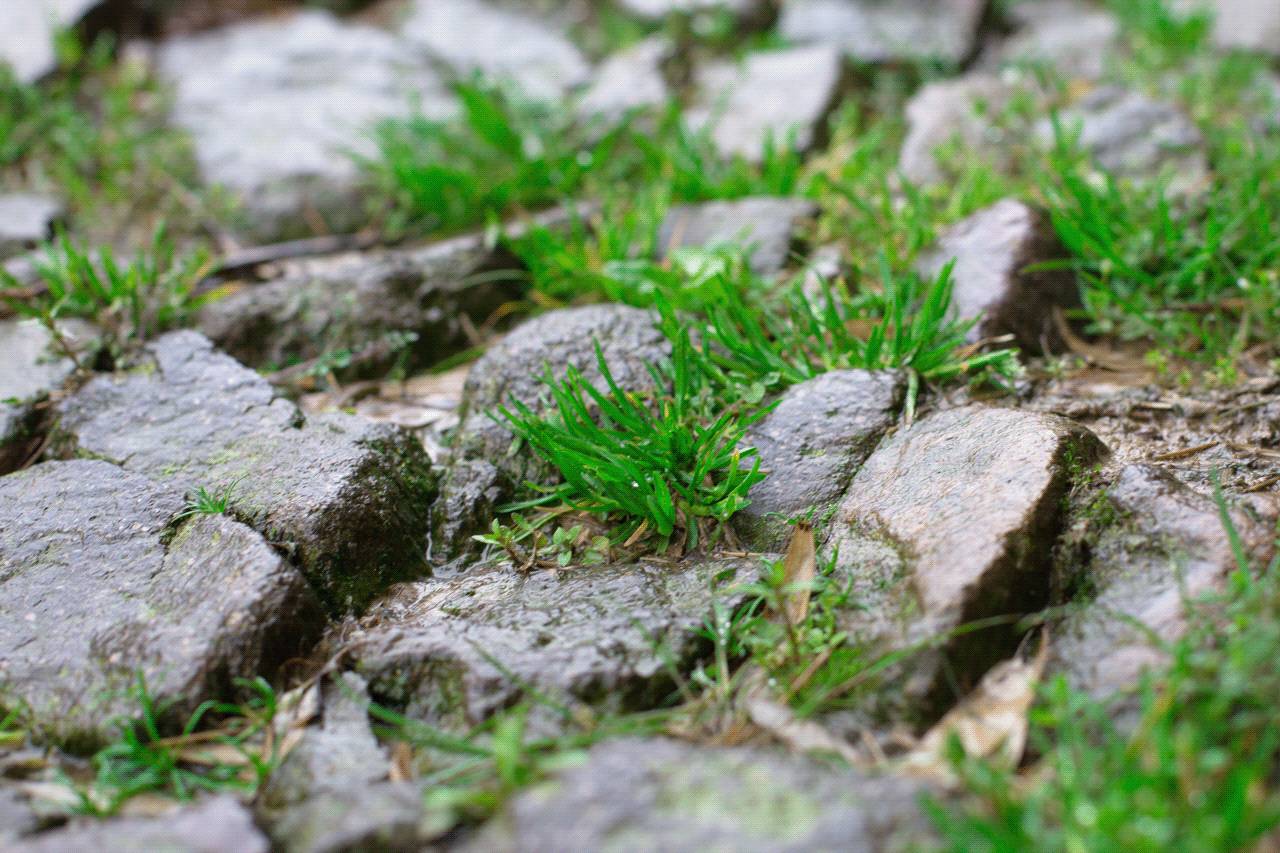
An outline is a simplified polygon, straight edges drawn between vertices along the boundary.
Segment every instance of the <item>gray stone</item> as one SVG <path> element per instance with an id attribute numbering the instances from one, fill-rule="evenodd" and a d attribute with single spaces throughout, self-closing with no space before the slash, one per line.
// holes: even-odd
<path id="1" fill-rule="evenodd" d="M 462 80 L 480 74 L 492 80 L 514 83 L 526 95 L 541 99 L 558 98 L 590 79 L 590 67 L 584 57 L 567 35 L 545 21 L 524 12 L 477 0 L 415 0 L 400 30 L 402 36 L 451 69 Z"/>
<path id="2" fill-rule="evenodd" d="M 97 377 L 57 406 L 54 445 L 57 454 L 105 459 L 189 493 L 201 487 L 215 493 L 229 492 L 232 512 L 290 553 L 333 609 L 357 608 L 388 584 L 425 573 L 425 534 L 430 505 L 436 493 L 435 478 L 421 445 L 402 429 L 341 414 L 305 416 L 290 402 L 277 398 L 266 380 L 214 349 L 208 340 L 192 331 L 168 333 L 147 346 L 141 362 L 131 370 Z"/>
<path id="3" fill-rule="evenodd" d="M 612 55 L 603 62 L 596 71 L 591 84 L 578 103 L 579 115 L 611 123 L 616 122 L 636 110 L 661 107 L 668 103 L 672 96 L 663 72 L 663 65 L 674 48 L 669 40 L 656 35 Z"/>
<path id="4" fill-rule="evenodd" d="M 779 33 L 789 41 L 803 43 L 814 42 L 835 45 L 858 63 L 878 63 L 917 59 L 931 59 L 960 63 L 973 51 L 981 17 L 986 6 L 985 0 L 791 0 L 783 5 L 778 25 Z"/>
<path id="5" fill-rule="evenodd" d="M 409 782 L 376 782 L 341 790 L 327 790 L 314 794 L 291 809 L 271 827 L 275 849 L 292 853 L 365 853 L 369 851 L 403 851 L 423 849 L 451 828 L 452 822 L 446 815 L 427 809 L 424 803 L 424 790 L 422 784 Z"/>
<path id="6" fill-rule="evenodd" d="M 624 739 L 605 742 L 591 749 L 586 762 L 516 796 L 464 850 L 509 853 L 555 850 L 663 851 L 708 850 L 738 851 L 889 850 L 927 842 L 935 838 L 917 802 L 927 787 L 913 780 L 873 776 L 779 751 L 746 748 L 718 749 L 663 739 Z"/>
<path id="7" fill-rule="evenodd" d="M 25 798 L 14 789 L 0 786 L 0 849 L 7 849 L 7 845 L 11 844 L 21 837 L 35 832 L 41 828 L 41 820 Z"/>
<path id="8" fill-rule="evenodd" d="M 509 568 L 490 569 L 452 579 L 411 584 L 370 612 L 364 629 L 347 633 L 348 659 L 367 680 L 374 699 L 430 723 L 465 729 L 518 700 L 527 686 L 556 701 L 583 702 L 611 712 L 650 708 L 662 703 L 674 689 L 669 667 L 686 669 L 704 648 L 696 633 L 711 609 L 713 577 L 754 574 L 755 563 L 731 562 L 689 562 L 673 566 L 655 563 L 621 564 L 522 573 Z M 537 706 L 538 726 L 557 726 L 546 707 Z"/>
<path id="9" fill-rule="evenodd" d="M 179 516 L 186 505 L 181 492 L 101 461 L 49 462 L 0 479 L 0 677 L 7 694 L 29 707 L 40 733 L 60 741 L 95 742 L 109 735 L 114 716 L 137 713 L 136 700 L 126 694 L 140 671 L 157 703 L 174 702 L 173 714 L 189 711 L 200 701 L 233 693 L 233 678 L 269 674 L 284 660 L 307 651 L 307 639 L 316 636 L 323 616 L 306 582 L 255 531 L 224 516 Z"/>
<path id="10" fill-rule="evenodd" d="M 47 422 L 47 408 L 44 404 L 50 394 L 61 389 L 75 369 L 73 360 L 52 347 L 52 337 L 46 328 L 34 320 L 0 320 L 0 475 L 16 469 L 38 450 Z M 61 324 L 62 335 L 72 347 L 86 346 L 93 333 L 87 324 L 71 322 Z"/>
<path id="11" fill-rule="evenodd" d="M 25 193 L 7 193 L 0 196 L 0 261 L 33 247 L 51 236 L 54 223 L 63 216 L 64 208 L 60 201 L 52 197 Z"/>
<path id="12" fill-rule="evenodd" d="M 342 349 L 359 352 L 388 343 L 395 333 L 414 333 L 418 339 L 401 352 L 393 348 L 360 364 L 362 370 L 384 369 L 394 360 L 408 368 L 432 364 L 471 345 L 465 318 L 479 323 L 516 295 L 509 283 L 487 280 L 484 273 L 516 266 L 514 259 L 490 246 L 481 235 L 466 235 L 416 249 L 350 254 L 293 264 L 294 270 L 278 279 L 248 287 L 209 304 L 200 315 L 200 329 L 221 348 L 248 365 L 278 368 Z"/>
<path id="13" fill-rule="evenodd" d="M 729 62 L 711 63 L 697 73 L 698 102 L 686 112 L 686 120 L 694 130 L 708 129 L 718 152 L 725 157 L 740 157 L 755 164 L 763 160 L 769 138 L 777 150 L 790 146 L 802 153 L 820 143 L 825 131 L 824 121 L 836 104 L 842 80 L 842 66 L 839 52 L 827 46 L 819 45 L 748 54 L 740 63 Z"/>
<path id="14" fill-rule="evenodd" d="M 1174 105 L 1153 100 L 1139 93 L 1108 85 L 1092 91 L 1060 116 L 1060 124 L 1069 137 L 1078 138 L 1079 147 L 1091 154 L 1101 169 L 1117 177 L 1134 178 L 1151 178 L 1163 173 L 1174 177 L 1172 186 L 1189 189 L 1201 184 L 1206 178 L 1208 167 L 1203 148 L 1203 139 L 1196 125 Z M 1036 127 L 1040 138 L 1047 144 L 1052 142 L 1054 133 L 1051 123 L 1046 119 Z"/>
<path id="15" fill-rule="evenodd" d="M 497 517 L 496 508 L 510 496 L 511 482 L 491 463 L 479 458 L 454 460 L 442 478 L 440 497 L 433 506 L 431 536 L 428 549 L 428 557 L 439 572 L 442 566 L 476 551 L 479 547 L 470 539 L 474 534 L 487 529 L 491 520 Z"/>
<path id="16" fill-rule="evenodd" d="M 969 407 L 939 412 L 890 437 L 871 455 L 853 479 L 830 526 L 824 550 L 840 549 L 837 569 L 855 579 L 854 599 L 865 606 L 842 616 L 852 636 L 902 649 L 931 638 L 943 638 L 957 627 L 983 618 L 1031 613 L 1047 604 L 1051 575 L 1050 553 L 1061 523 L 1062 502 L 1072 467 L 1086 464 L 1102 450 L 1099 442 L 1085 428 L 1059 417 L 996 408 Z M 1008 626 L 947 638 L 938 651 L 913 656 L 890 700 L 924 715 L 951 699 L 948 672 L 963 691 L 993 663 L 1010 655 L 1017 637 Z"/>
<path id="17" fill-rule="evenodd" d="M 0 64 L 8 64 L 18 81 L 30 83 L 56 70 L 55 37 L 59 31 L 73 27 L 89 12 L 101 4 L 102 0 L 5 0 L 4 25 L 0 30 Z"/>
<path id="18" fill-rule="evenodd" d="M 1089 547 L 1088 561 L 1071 584 L 1083 590 L 1088 605 L 1071 613 L 1053 631 L 1049 671 L 1063 673 L 1074 686 L 1102 698 L 1137 684 L 1143 669 L 1160 667 L 1168 658 L 1154 641 L 1175 643 L 1187 628 L 1185 603 L 1207 593 L 1221 591 L 1237 566 L 1228 535 L 1212 498 L 1192 490 L 1153 466 L 1132 463 L 1121 470 L 1115 482 L 1092 508 L 1095 522 L 1106 522 Z M 1230 517 L 1249 553 L 1257 553 L 1272 544 L 1273 525 L 1261 522 L 1242 510 L 1233 510 Z"/>
<path id="19" fill-rule="evenodd" d="M 1011 86 L 993 75 L 970 74 L 962 77 L 930 83 L 922 87 L 907 104 L 905 109 L 908 128 L 899 156 L 899 170 L 904 178 L 916 184 L 932 184 L 943 180 L 946 176 L 936 157 L 939 148 L 956 143 L 1002 162 L 1003 156 L 999 149 L 1003 140 L 989 117 L 1003 109 L 1013 91 Z"/>
<path id="20" fill-rule="evenodd" d="M 915 268 L 927 280 L 938 276 L 946 264 L 953 261 L 951 316 L 962 319 L 982 317 L 966 334 L 969 342 L 1012 333 L 1019 347 L 1035 353 L 1058 350 L 1063 345 L 1053 317 L 1055 308 L 1068 309 L 1079 305 L 1079 293 L 1074 274 L 1069 270 L 1027 270 L 1032 266 L 1065 259 L 1068 255 L 1046 214 L 1015 199 L 1005 199 L 976 213 L 947 229 L 939 238 L 936 245 L 922 254 Z"/>
<path id="21" fill-rule="evenodd" d="M 662 223 L 658 238 L 659 257 L 665 257 L 678 248 L 712 248 L 727 244 L 751 249 L 748 256 L 751 269 L 759 275 L 771 275 L 779 272 L 788 264 L 800 225 L 816 216 L 818 206 L 808 199 L 759 196 L 726 201 L 717 201 L 675 206 L 668 211 Z"/>
<path id="22" fill-rule="evenodd" d="M 201 34 L 165 40 L 158 52 L 159 73 L 173 85 L 173 121 L 191 134 L 199 167 L 205 182 L 225 186 L 241 202 L 251 231 L 261 239 L 300 235 L 323 223 L 333 230 L 350 230 L 363 224 L 359 168 L 350 153 L 370 153 L 372 143 L 368 130 L 378 120 L 409 115 L 415 102 L 423 114 L 436 118 L 452 114 L 457 107 L 438 75 L 420 53 L 388 33 L 368 26 L 340 21 L 327 12 L 312 10 L 291 16 L 252 21 Z"/>
<path id="23" fill-rule="evenodd" d="M 841 498 L 853 477 L 885 432 L 894 424 L 904 391 L 903 377 L 897 373 L 852 370 L 830 372 L 789 388 L 770 415 L 750 429 L 744 443 L 756 448 L 762 469 L 770 475 L 750 490 L 751 504 L 733 517 L 733 527 L 749 546 L 761 551 L 779 551 L 784 548 L 791 528 L 785 524 L 786 519 L 813 510 L 815 520 L 820 518 Z"/>
<path id="24" fill-rule="evenodd" d="M 620 5 L 623 10 L 633 16 L 649 21 L 658 22 L 674 14 L 687 14 L 711 11 L 728 11 L 740 20 L 756 21 L 765 15 L 767 4 L 761 0 L 620 0 Z"/>
<path id="25" fill-rule="evenodd" d="M 6 848 L 10 853 L 83 853 L 87 851 L 163 851 L 167 853 L 269 853 L 268 841 L 255 826 L 247 809 L 229 795 L 222 795 L 186 807 L 166 816 L 155 818 L 129 818 L 82 822 L 66 828 L 37 835 Z"/>
<path id="26" fill-rule="evenodd" d="M 1213 41 L 1219 47 L 1225 49 L 1238 49 L 1280 56 L 1280 0 L 1212 0 L 1209 4 L 1214 16 Z"/>
<path id="27" fill-rule="evenodd" d="M 1014 63 L 1046 64 L 1068 79 L 1096 80 L 1102 76 L 1109 55 L 1120 43 L 1120 26 L 1114 15 L 1095 6 L 1067 0 L 1067 2 L 1040 2 L 1024 13 L 1023 25 L 984 58 L 986 64 L 995 65 Z"/>

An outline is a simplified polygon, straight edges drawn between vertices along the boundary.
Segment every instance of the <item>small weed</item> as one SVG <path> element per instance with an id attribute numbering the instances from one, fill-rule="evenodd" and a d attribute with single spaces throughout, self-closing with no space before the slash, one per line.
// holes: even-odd
<path id="1" fill-rule="evenodd" d="M 203 486 L 197 488 L 193 496 L 188 502 L 184 510 L 177 515 L 177 519 L 198 515 L 223 515 L 228 514 L 236 488 L 243 479 L 241 477 L 219 490 L 213 491 Z"/>
<path id="2" fill-rule="evenodd" d="M 561 510 L 548 512 L 533 517 L 517 514 L 511 516 L 509 525 L 493 519 L 489 533 L 474 535 L 473 539 L 482 544 L 501 549 L 514 566 L 522 570 L 528 570 L 536 566 L 547 568 L 566 567 L 570 565 L 589 566 L 607 562 L 614 550 L 613 542 L 606 535 L 594 534 L 582 523 L 569 526 L 557 525 L 547 537 L 546 531 L 551 521 L 565 513 Z"/>

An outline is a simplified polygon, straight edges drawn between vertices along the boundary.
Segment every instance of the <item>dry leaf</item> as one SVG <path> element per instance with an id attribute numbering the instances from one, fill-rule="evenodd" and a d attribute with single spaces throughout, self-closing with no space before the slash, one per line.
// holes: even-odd
<path id="1" fill-rule="evenodd" d="M 791 708 L 772 699 L 762 692 L 745 698 L 743 705 L 751 722 L 797 752 L 824 752 L 838 755 L 852 765 L 863 763 L 857 751 L 845 741 L 827 731 L 824 727 L 814 721 L 797 719 Z"/>
<path id="2" fill-rule="evenodd" d="M 228 743 L 213 743 L 192 746 L 181 749 L 176 754 L 180 761 L 188 764 L 208 766 L 222 765 L 236 767 L 248 766 L 252 763 L 249 758 L 247 746 L 238 748 Z"/>
<path id="3" fill-rule="evenodd" d="M 1048 638 L 1045 631 L 1041 637 L 1041 644 L 1035 659 L 1026 662 L 1018 656 L 995 665 L 984 677 L 976 689 L 943 717 L 902 760 L 899 769 L 910 774 L 929 777 L 948 782 L 955 780 L 946 752 L 949 740 L 953 735 L 958 738 L 967 755 L 992 760 L 1010 769 L 1015 768 L 1021 759 L 1027 736 L 1027 716 L 1035 697 L 1035 690 L 1047 662 Z"/>
<path id="4" fill-rule="evenodd" d="M 1142 358 L 1087 342 L 1074 332 L 1061 308 L 1055 306 L 1053 310 L 1053 319 L 1055 328 L 1069 349 L 1074 353 L 1081 356 L 1091 363 L 1106 369 L 1119 372 L 1132 372 L 1143 371 L 1150 374 L 1150 368 Z"/>
<path id="5" fill-rule="evenodd" d="M 151 818 L 161 817 L 173 812 L 181 807 L 181 803 L 171 798 L 148 792 L 144 792 L 133 796 L 126 800 L 120 808 L 120 816 Z"/>
<path id="6" fill-rule="evenodd" d="M 792 534 L 784 560 L 784 589 L 786 593 L 783 603 L 783 614 L 791 626 L 799 625 L 806 618 L 810 600 L 812 583 L 816 575 L 816 557 L 812 525 L 807 522 L 799 522 Z"/>
<path id="7" fill-rule="evenodd" d="M 405 782 L 414 779 L 413 756 L 413 747 L 405 741 L 396 741 L 391 748 L 391 763 L 389 773 L 389 779 L 393 782 Z"/>

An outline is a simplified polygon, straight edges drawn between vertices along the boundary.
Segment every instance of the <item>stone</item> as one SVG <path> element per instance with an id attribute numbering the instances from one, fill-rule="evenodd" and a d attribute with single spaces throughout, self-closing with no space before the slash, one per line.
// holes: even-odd
<path id="1" fill-rule="evenodd" d="M 577 109 L 581 116 L 611 125 L 639 110 L 664 107 L 671 99 L 672 95 L 665 78 L 663 66 L 674 48 L 668 39 L 654 36 L 644 40 L 609 57 L 597 68 L 591 83 L 578 102 Z"/>
<path id="2" fill-rule="evenodd" d="M 480 324 L 501 305 L 517 297 L 511 285 L 484 274 L 517 266 L 508 253 L 495 250 L 481 235 L 466 235 L 415 249 L 354 253 L 293 264 L 289 274 L 261 284 L 251 285 L 207 305 L 200 314 L 200 329 L 219 347 L 246 364 L 277 369 L 341 350 L 366 353 L 381 345 L 387 351 L 362 362 L 361 371 L 384 371 L 393 361 L 408 369 L 431 365 L 471 345 L 466 318 Z M 406 333 L 417 336 L 404 350 L 389 346 Z"/>
<path id="3" fill-rule="evenodd" d="M 1083 590 L 1084 607 L 1075 608 L 1053 629 L 1049 672 L 1064 674 L 1072 685 L 1101 699 L 1136 685 L 1144 669 L 1160 667 L 1168 658 L 1152 640 L 1172 644 L 1187 630 L 1185 602 L 1222 589 L 1237 566 L 1231 545 L 1214 500 L 1184 485 L 1154 466 L 1132 463 L 1124 467 L 1091 512 L 1107 522 L 1090 545 L 1088 560 L 1070 584 Z M 1274 527 L 1237 508 L 1230 515 L 1248 553 L 1259 553 L 1271 546 Z"/>
<path id="4" fill-rule="evenodd" d="M 982 152 L 999 160 L 1004 159 L 998 147 L 1004 141 L 988 116 L 999 112 L 1012 95 L 1013 88 L 996 76 L 977 73 L 926 84 L 908 102 L 905 109 L 908 129 L 899 154 L 899 170 L 904 178 L 913 183 L 922 185 L 940 182 L 947 176 L 936 156 L 939 149 L 957 143 L 968 149 Z"/>
<path id="5" fill-rule="evenodd" d="M 182 515 L 187 502 L 180 491 L 98 460 L 49 462 L 0 478 L 0 675 L 7 694 L 25 703 L 41 733 L 62 743 L 96 743 L 110 736 L 114 717 L 137 712 L 136 699 L 127 694 L 141 672 L 157 704 L 175 703 L 170 714 L 189 713 L 201 700 L 226 697 L 234 692 L 233 678 L 270 675 L 279 664 L 308 650 L 308 640 L 316 637 L 324 617 L 303 577 L 250 528 L 222 515 Z"/>
<path id="6" fill-rule="evenodd" d="M 510 568 L 494 568 L 446 580 L 422 582 L 402 589 L 371 611 L 362 628 L 345 634 L 352 666 L 368 683 L 374 700 L 434 725 L 466 729 L 519 700 L 527 686 L 556 701 L 587 704 L 615 712 L 657 707 L 675 690 L 669 668 L 687 669 L 705 648 L 697 632 L 711 609 L 713 578 L 726 582 L 738 573 L 754 576 L 756 564 L 747 560 L 666 564 L 641 562 L 522 573 Z M 563 722 L 538 704 L 530 725 L 552 729 Z"/>
<path id="7" fill-rule="evenodd" d="M 1027 63 L 1048 65 L 1069 80 L 1097 80 L 1103 75 L 1109 55 L 1119 46 L 1121 33 L 1119 23 L 1113 14 L 1095 6 L 1068 0 L 1064 2 L 1036 3 L 1034 9 L 1023 13 L 1022 25 L 1007 39 L 984 57 L 984 63 L 990 66 Z"/>
<path id="8" fill-rule="evenodd" d="M 838 100 L 842 79 L 842 64 L 839 52 L 828 46 L 818 45 L 752 53 L 740 62 L 709 63 L 697 72 L 697 102 L 686 112 L 685 119 L 693 130 L 708 130 L 718 152 L 725 158 L 740 157 L 751 163 L 763 162 L 770 139 L 776 150 L 790 147 L 803 154 L 820 143 L 825 133 L 825 121 Z"/>
<path id="9" fill-rule="evenodd" d="M 200 34 L 169 39 L 160 44 L 156 66 L 173 88 L 172 121 L 192 135 L 195 156 L 204 181 L 224 187 L 241 203 L 248 231 L 262 241 L 304 235 L 324 226 L 333 231 L 351 230 L 364 224 L 360 169 L 351 153 L 372 154 L 371 127 L 380 120 L 410 115 L 415 107 L 430 118 L 451 116 L 458 107 L 441 78 L 422 54 L 384 30 L 341 20 L 326 12 L 311 9 L 294 15 L 245 22 Z"/>
<path id="10" fill-rule="evenodd" d="M 760 748 L 712 748 L 665 739 L 627 738 L 603 742 L 591 749 L 585 762 L 515 796 L 463 850 L 499 853 L 550 850 L 768 850 L 773 851 L 910 849 L 936 839 L 917 801 L 928 789 L 921 782 L 900 778 L 873 776 L 801 756 Z"/>
<path id="11" fill-rule="evenodd" d="M 1080 147 L 1091 154 L 1101 169 L 1117 177 L 1139 179 L 1155 177 L 1162 173 L 1174 176 L 1173 186 L 1189 189 L 1206 181 L 1208 166 L 1203 149 L 1203 139 L 1194 122 L 1174 105 L 1153 100 L 1144 95 L 1114 86 L 1103 86 L 1089 93 L 1060 115 L 1060 123 L 1065 133 L 1076 138 Z M 1053 125 L 1047 119 L 1037 124 L 1037 134 L 1046 145 L 1052 143 L 1054 135 Z"/>
<path id="12" fill-rule="evenodd" d="M 58 352 L 48 330 L 36 320 L 0 320 L 0 474 L 8 473 L 26 462 L 38 450 L 47 426 L 48 396 L 62 388 L 75 371 L 75 365 L 71 358 Z M 62 334 L 69 345 L 78 348 L 88 346 L 94 332 L 87 324 L 69 321 L 60 324 Z"/>
<path id="13" fill-rule="evenodd" d="M 1007 409 L 973 406 L 937 412 L 885 440 L 856 473 L 831 523 L 823 552 L 838 550 L 836 572 L 847 573 L 855 583 L 852 599 L 864 606 L 841 615 L 853 638 L 901 650 L 983 618 L 1032 613 L 1048 603 L 1052 547 L 1061 525 L 1063 499 L 1073 471 L 1102 453 L 1101 443 L 1084 428 L 1063 418 Z M 922 715 L 945 706 L 951 697 L 950 675 L 964 691 L 991 665 L 1010 656 L 1019 637 L 1007 626 L 951 637 L 939 649 L 912 656 L 889 700 Z"/>
<path id="14" fill-rule="evenodd" d="M 1014 199 L 1005 199 L 977 212 L 943 232 L 934 246 L 922 253 L 915 269 L 924 279 L 935 279 L 948 263 L 954 262 L 951 275 L 952 287 L 951 316 L 959 319 L 982 318 L 965 335 L 969 343 L 1006 334 L 1013 334 L 1020 349 L 1034 353 L 1058 351 L 1064 346 L 1054 320 L 1054 309 L 1068 310 L 1079 305 L 1079 290 L 1073 273 L 1068 269 L 1028 270 L 1033 266 L 1066 259 L 1069 252 L 1060 242 L 1046 213 Z"/>
<path id="15" fill-rule="evenodd" d="M 60 201 L 52 197 L 27 193 L 0 193 L 0 261 L 30 249 L 51 237 L 54 224 L 63 216 L 64 208 Z"/>
<path id="16" fill-rule="evenodd" d="M 85 851 L 162 851 L 176 853 L 268 853 L 270 847 L 266 838 L 255 826 L 249 811 L 230 795 L 220 795 L 195 803 L 165 816 L 153 818 L 124 818 L 83 821 L 68 827 L 30 837 L 7 848 L 8 853 L 81 853 Z"/>
<path id="17" fill-rule="evenodd" d="M 780 272 L 789 263 L 800 226 L 817 215 L 817 205 L 808 199 L 762 196 L 675 206 L 668 211 L 661 225 L 658 238 L 658 255 L 665 259 L 674 249 L 687 248 L 710 249 L 723 245 L 740 246 L 750 250 L 748 256 L 751 269 L 757 274 L 767 276 Z"/>
<path id="18" fill-rule="evenodd" d="M 1280 56 L 1280 2 L 1276 0 L 1212 0 L 1210 6 L 1214 19 L 1212 38 L 1215 45 L 1224 49 L 1238 49 Z"/>
<path id="19" fill-rule="evenodd" d="M 291 809 L 271 826 L 275 849 L 291 853 L 362 853 L 373 850 L 401 851 L 428 849 L 426 845 L 442 836 L 451 826 L 450 818 L 425 807 L 423 785 L 415 782 L 384 782 L 360 785 L 346 790 L 326 790 L 314 794 Z"/>
<path id="20" fill-rule="evenodd" d="M 0 28 L 0 65 L 8 65 L 19 82 L 32 83 L 54 71 L 57 66 L 55 39 L 59 31 L 73 27 L 83 19 L 85 15 L 101 4 L 103 0 L 5 0 L 4 28 Z"/>
<path id="21" fill-rule="evenodd" d="M 101 458 L 190 494 L 200 488 L 229 495 L 231 511 L 291 555 L 334 612 L 359 607 L 390 583 L 425 575 L 425 533 L 430 506 L 436 494 L 435 476 L 420 444 L 401 428 L 339 413 L 305 417 L 294 404 L 277 397 L 266 380 L 213 348 L 209 341 L 193 331 L 167 333 L 151 343 L 133 369 L 98 376 L 58 405 L 52 446 L 56 455 Z"/>
<path id="22" fill-rule="evenodd" d="M 515 84 L 522 93 L 536 99 L 553 100 L 588 82 L 591 72 L 588 62 L 566 34 L 545 21 L 521 11 L 479 0 L 415 0 L 399 31 L 402 37 L 448 67 L 455 76 L 465 80 L 479 74 L 491 80 Z"/>
<path id="23" fill-rule="evenodd" d="M 974 51 L 979 24 L 986 6 L 985 0 L 812 0 L 791 0 L 783 5 L 777 29 L 783 38 L 794 43 L 822 43 L 836 46 L 855 62 L 869 64 L 928 59 L 959 64 Z"/>
<path id="24" fill-rule="evenodd" d="M 463 458 L 452 461 L 442 479 L 440 497 L 432 509 L 432 523 L 427 556 L 438 575 L 449 563 L 478 549 L 471 536 L 487 529 L 491 520 L 497 517 L 496 507 L 510 497 L 512 484 L 492 463 L 480 458 Z"/>
<path id="25" fill-rule="evenodd" d="M 41 828 L 41 819 L 27 801 L 16 789 L 0 786 L 0 849 L 5 849 L 21 837 L 32 834 Z"/>
<path id="26" fill-rule="evenodd" d="M 763 551 L 783 551 L 791 530 L 785 520 L 811 511 L 817 520 L 841 498 L 858 469 L 887 430 L 894 425 L 904 392 L 904 379 L 899 373 L 855 370 L 832 371 L 787 389 L 772 412 L 750 429 L 744 443 L 756 448 L 761 467 L 770 475 L 750 489 L 750 505 L 732 517 L 733 528 L 752 549 Z"/>
<path id="27" fill-rule="evenodd" d="M 727 11 L 740 20 L 755 22 L 765 16 L 767 4 L 761 0 L 620 0 L 619 6 L 628 14 L 647 21 L 657 22 L 676 14 L 692 14 L 702 12 Z"/>

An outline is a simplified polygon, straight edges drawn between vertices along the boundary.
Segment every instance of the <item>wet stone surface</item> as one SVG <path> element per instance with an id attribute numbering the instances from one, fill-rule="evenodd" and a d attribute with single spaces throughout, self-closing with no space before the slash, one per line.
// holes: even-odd
<path id="1" fill-rule="evenodd" d="M 1027 352 L 1054 352 L 1064 346 L 1054 320 L 1055 309 L 1065 311 L 1078 306 L 1079 294 L 1074 274 L 1065 269 L 1049 270 L 1028 268 L 1064 259 L 1069 253 L 1058 239 L 1046 213 L 1008 198 L 976 213 L 941 234 L 936 245 L 922 255 L 915 268 L 925 278 L 935 278 L 947 264 L 953 262 L 951 314 L 960 319 L 981 318 L 967 333 L 969 343 L 1012 333 L 1018 346 Z"/>
<path id="2" fill-rule="evenodd" d="M 1012 88 L 997 76 L 977 73 L 961 77 L 928 83 L 915 93 L 905 107 L 908 130 L 899 155 L 899 170 L 906 179 L 917 184 L 931 184 L 941 181 L 946 175 L 938 159 L 939 149 L 959 143 L 966 148 L 982 152 L 999 163 L 1003 156 L 996 146 L 1002 141 L 1000 135 L 993 127 L 988 116 L 999 111 L 1012 94 Z"/>
<path id="3" fill-rule="evenodd" d="M 748 546 L 763 551 L 783 551 L 791 531 L 786 519 L 811 513 L 818 520 L 840 499 L 856 472 L 886 431 L 895 423 L 904 391 L 904 378 L 898 373 L 846 370 L 828 373 L 788 389 L 772 412 L 750 430 L 744 443 L 756 448 L 762 469 L 774 473 L 749 491 L 750 505 L 733 518 L 734 529 Z"/>
<path id="4" fill-rule="evenodd" d="M 71 358 L 59 353 L 49 332 L 36 321 L 0 320 L 0 475 L 16 469 L 38 451 L 47 425 L 47 397 L 61 389 L 75 371 L 75 365 Z M 62 332 L 69 345 L 86 345 L 93 332 L 87 324 L 62 323 Z"/>
<path id="5" fill-rule="evenodd" d="M 816 216 L 817 206 L 806 199 L 760 196 L 726 201 L 709 202 L 693 205 L 678 205 L 669 210 L 662 224 L 658 238 L 660 256 L 669 256 L 675 249 L 686 248 L 713 249 L 725 246 L 750 247 L 749 263 L 753 271 L 762 275 L 776 274 L 789 264 L 801 225 Z"/>
<path id="6" fill-rule="evenodd" d="M 59 31 L 73 27 L 89 12 L 103 4 L 102 0 L 6 0 L 4 26 L 0 31 L 0 63 L 8 64 L 19 81 L 32 82 L 54 71 L 58 65 L 54 41 Z"/>
<path id="7" fill-rule="evenodd" d="M 60 201 L 52 197 L 27 193 L 0 193 L 0 261 L 29 249 L 52 236 L 54 223 L 63 216 L 64 208 Z"/>
<path id="8" fill-rule="evenodd" d="M 348 661 L 369 683 L 371 696 L 416 719 L 466 729 L 520 699 L 524 684 L 558 702 L 583 703 L 611 712 L 647 708 L 661 704 L 675 688 L 668 667 L 685 670 L 704 648 L 696 632 L 711 609 L 713 580 L 731 581 L 736 571 L 752 577 L 755 562 L 690 560 L 676 565 L 644 562 L 522 574 L 510 568 L 485 570 L 454 579 L 405 586 L 371 611 L 358 631 L 346 635 Z M 538 705 L 530 725 L 555 728 L 565 722 Z"/>
<path id="9" fill-rule="evenodd" d="M 801 757 L 760 749 L 713 749 L 663 739 L 628 739 L 604 743 L 591 751 L 585 763 L 517 796 L 472 843 L 463 847 L 467 852 L 500 851 L 515 853 L 553 849 L 596 850 L 870 850 L 902 849 L 932 837 L 916 801 L 925 788 L 909 780 L 870 777 Z"/>
<path id="10" fill-rule="evenodd" d="M 193 332 L 175 332 L 147 346 L 145 358 L 131 370 L 96 377 L 57 406 L 54 445 L 57 455 L 102 458 L 188 494 L 200 489 L 228 495 L 232 514 L 253 526 L 296 561 L 332 610 L 358 607 L 392 582 L 425 575 L 425 533 L 429 509 L 436 493 L 435 475 L 420 444 L 400 428 L 337 413 L 304 417 L 295 405 L 277 397 L 264 379 L 213 348 L 207 339 Z"/>
<path id="11" fill-rule="evenodd" d="M 895 3 L 876 0 L 794 0 L 783 5 L 778 25 L 779 33 L 789 41 L 801 43 L 817 42 L 838 47 L 852 60 L 865 64 L 889 62 L 911 59 L 932 59 L 958 63 L 965 59 L 974 48 L 979 22 L 985 7 L 983 0 L 901 0 Z"/>
<path id="12" fill-rule="evenodd" d="M 224 516 L 180 516 L 186 504 L 181 492 L 100 461 L 49 462 L 0 479 L 0 676 L 8 693 L 28 706 L 44 735 L 63 741 L 95 742 L 109 734 L 114 717 L 136 705 L 129 693 L 140 669 L 156 702 L 176 702 L 170 713 L 190 712 L 202 699 L 233 693 L 233 678 L 270 674 L 286 659 L 306 651 L 308 640 L 318 636 L 323 616 L 306 582 L 255 531 Z"/>

